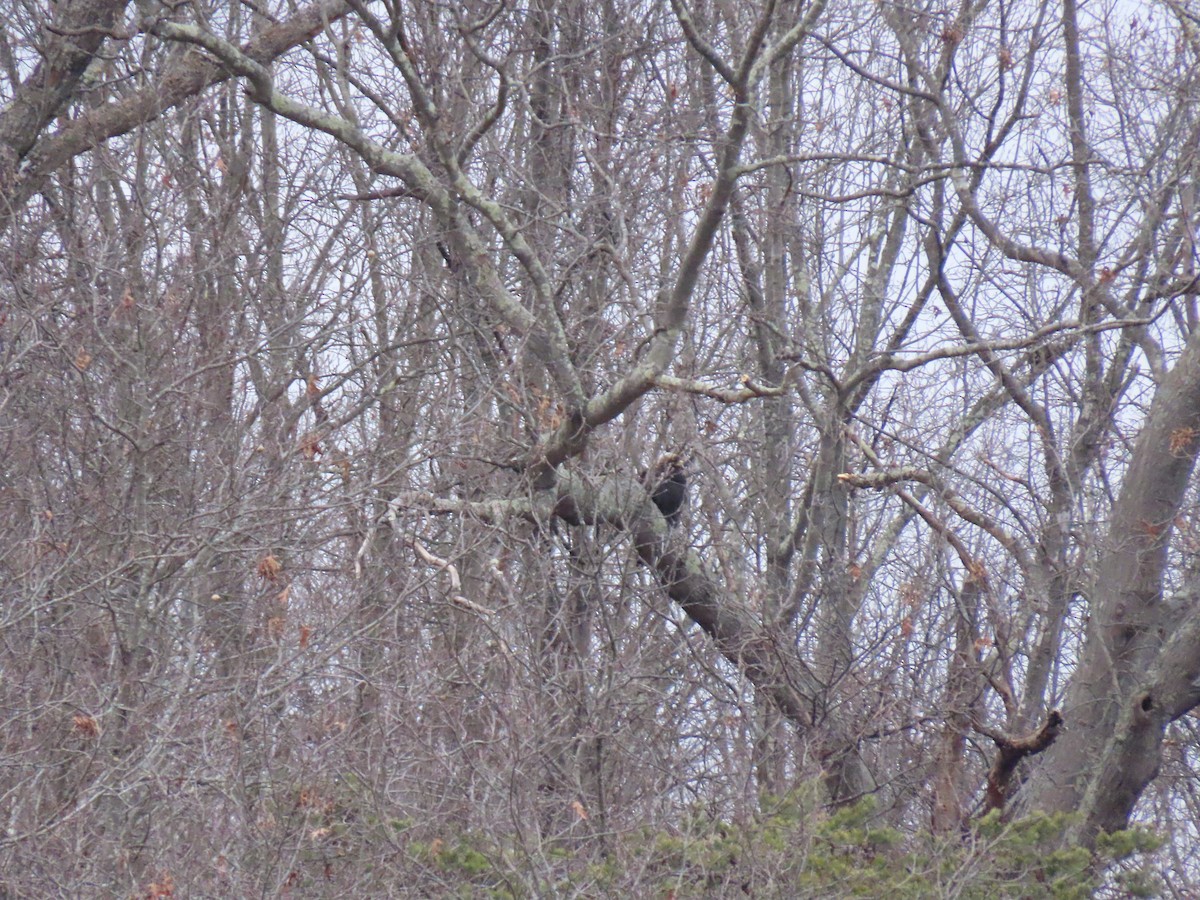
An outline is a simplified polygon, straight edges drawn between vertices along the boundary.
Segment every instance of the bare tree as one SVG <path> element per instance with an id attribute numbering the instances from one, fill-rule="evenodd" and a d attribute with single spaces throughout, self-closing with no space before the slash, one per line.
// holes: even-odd
<path id="1" fill-rule="evenodd" d="M 1100 834 L 1145 821 L 1187 846 L 1200 685 L 1194 465 L 1200 448 L 1200 352 L 1195 341 L 1198 24 L 1187 6 L 1009 2 L 922 5 L 808 2 L 330 2 L 246 6 L 13 2 L 2 34 L 0 326 L 0 696 L 5 710 L 3 888 L 14 896 L 100 891 L 148 894 L 433 893 L 455 889 L 443 848 L 450 835 L 504 834 L 513 857 L 493 870 L 514 894 L 558 891 L 564 850 L 601 860 L 638 828 L 663 828 L 687 808 L 746 822 L 774 798 L 819 786 L 825 810 L 873 797 L 878 818 L 911 834 L 960 831 L 985 811 L 1077 813 L 1066 839 L 1093 848 Z M 1173 876 L 1197 879 L 1181 854 Z"/>

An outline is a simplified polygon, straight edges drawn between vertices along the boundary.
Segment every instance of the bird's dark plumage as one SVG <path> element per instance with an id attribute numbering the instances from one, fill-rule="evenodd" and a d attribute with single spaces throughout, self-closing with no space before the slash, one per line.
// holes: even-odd
<path id="1" fill-rule="evenodd" d="M 681 465 L 676 461 L 672 461 L 659 475 L 660 479 L 651 492 L 651 499 L 671 526 L 677 523 L 686 498 L 686 475 Z"/>

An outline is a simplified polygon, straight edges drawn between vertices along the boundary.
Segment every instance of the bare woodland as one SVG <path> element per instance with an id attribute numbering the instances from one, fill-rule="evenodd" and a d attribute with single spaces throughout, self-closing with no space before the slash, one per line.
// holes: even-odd
<path id="1" fill-rule="evenodd" d="M 781 796 L 810 796 L 813 818 L 869 800 L 875 820 L 908 835 L 968 840 L 979 817 L 1071 813 L 1062 840 L 1090 850 L 1104 834 L 1141 823 L 1166 841 L 1153 860 L 1167 891 L 1193 896 L 1200 811 L 1200 522 L 1194 466 L 1200 447 L 1200 17 L 1188 1 L 595 0 L 331 0 L 248 3 L 0 0 L 0 897 L 473 896 L 439 854 L 467 834 L 496 842 L 486 884 L 511 896 L 601 896 L 585 865 L 614 859 L 627 896 L 665 896 L 664 882 L 625 855 L 639 828 L 673 833 L 696 810 L 736 828 Z M 650 497 L 668 454 L 683 461 L 688 500 L 671 523 Z"/>

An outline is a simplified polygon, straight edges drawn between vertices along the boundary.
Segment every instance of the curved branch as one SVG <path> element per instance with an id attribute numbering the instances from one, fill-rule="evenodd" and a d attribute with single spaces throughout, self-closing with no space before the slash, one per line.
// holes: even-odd
<path id="1" fill-rule="evenodd" d="M 682 528 L 673 529 L 655 505 L 645 485 L 631 476 L 609 475 L 594 480 L 572 472 L 562 472 L 552 492 L 543 492 L 532 501 L 528 497 L 479 502 L 442 499 L 426 492 L 408 492 L 390 501 L 386 517 L 393 528 L 399 530 L 398 514 L 403 508 L 466 515 L 495 524 L 515 517 L 544 520 L 555 515 L 572 525 L 605 523 L 630 535 L 640 559 L 654 574 L 669 598 L 708 635 L 721 655 L 732 664 L 799 729 L 814 725 L 816 703 L 825 689 L 801 657 L 794 643 L 784 641 L 781 635 L 767 629 L 718 582 L 695 551 L 686 546 Z"/>
<path id="2" fill-rule="evenodd" d="M 717 650 L 743 673 L 754 687 L 765 694 L 796 727 L 803 729 L 814 724 L 814 705 L 823 688 L 793 645 L 767 629 L 736 601 L 708 570 L 698 553 L 687 547 L 680 529 L 670 529 L 642 484 L 629 477 L 609 476 L 596 488 L 573 473 L 564 473 L 558 483 L 558 498 L 569 498 L 580 523 L 603 521 L 630 533 L 639 557 L 652 570 L 670 599 L 712 639 Z"/>
<path id="3" fill-rule="evenodd" d="M 73 96 L 78 85 L 106 38 L 126 38 L 130 35 L 117 32 L 117 25 L 129 0 L 77 0 L 60 6 L 58 13 L 46 29 L 52 36 L 47 42 L 43 59 L 32 73 L 17 89 L 13 98 L 0 113 L 0 186 L 10 186 L 18 162 L 23 159 L 35 144 L 42 129 L 52 121 Z"/>
<path id="4" fill-rule="evenodd" d="M 1056 740 L 1065 721 L 1058 710 L 1052 710 L 1042 726 L 1034 732 L 1020 737 L 1013 737 L 979 723 L 972 723 L 975 730 L 991 738 L 998 748 L 998 752 L 988 776 L 984 811 L 1002 810 L 1012 793 L 1011 779 L 1019 763 L 1027 757 L 1043 752 Z"/>
<path id="5" fill-rule="evenodd" d="M 158 117 L 209 86 L 226 80 L 235 74 L 216 61 L 192 54 L 171 61 L 152 84 L 116 102 L 92 109 L 54 133 L 31 145 L 24 166 L 13 184 L 6 207 L 0 210 L 0 228 L 7 227 L 11 215 L 39 191 L 48 177 L 70 159 Z M 350 12 L 345 0 L 319 0 L 297 11 L 290 19 L 265 26 L 238 49 L 256 63 L 267 63 L 316 35 L 326 26 Z"/>

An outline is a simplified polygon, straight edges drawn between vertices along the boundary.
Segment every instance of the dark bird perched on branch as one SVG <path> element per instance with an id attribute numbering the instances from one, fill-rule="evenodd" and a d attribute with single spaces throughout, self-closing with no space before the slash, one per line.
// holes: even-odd
<path id="1" fill-rule="evenodd" d="M 660 458 L 648 475 L 646 483 L 651 494 L 651 498 L 670 526 L 677 524 L 681 510 L 686 500 L 686 474 L 678 453 L 669 453 Z"/>

